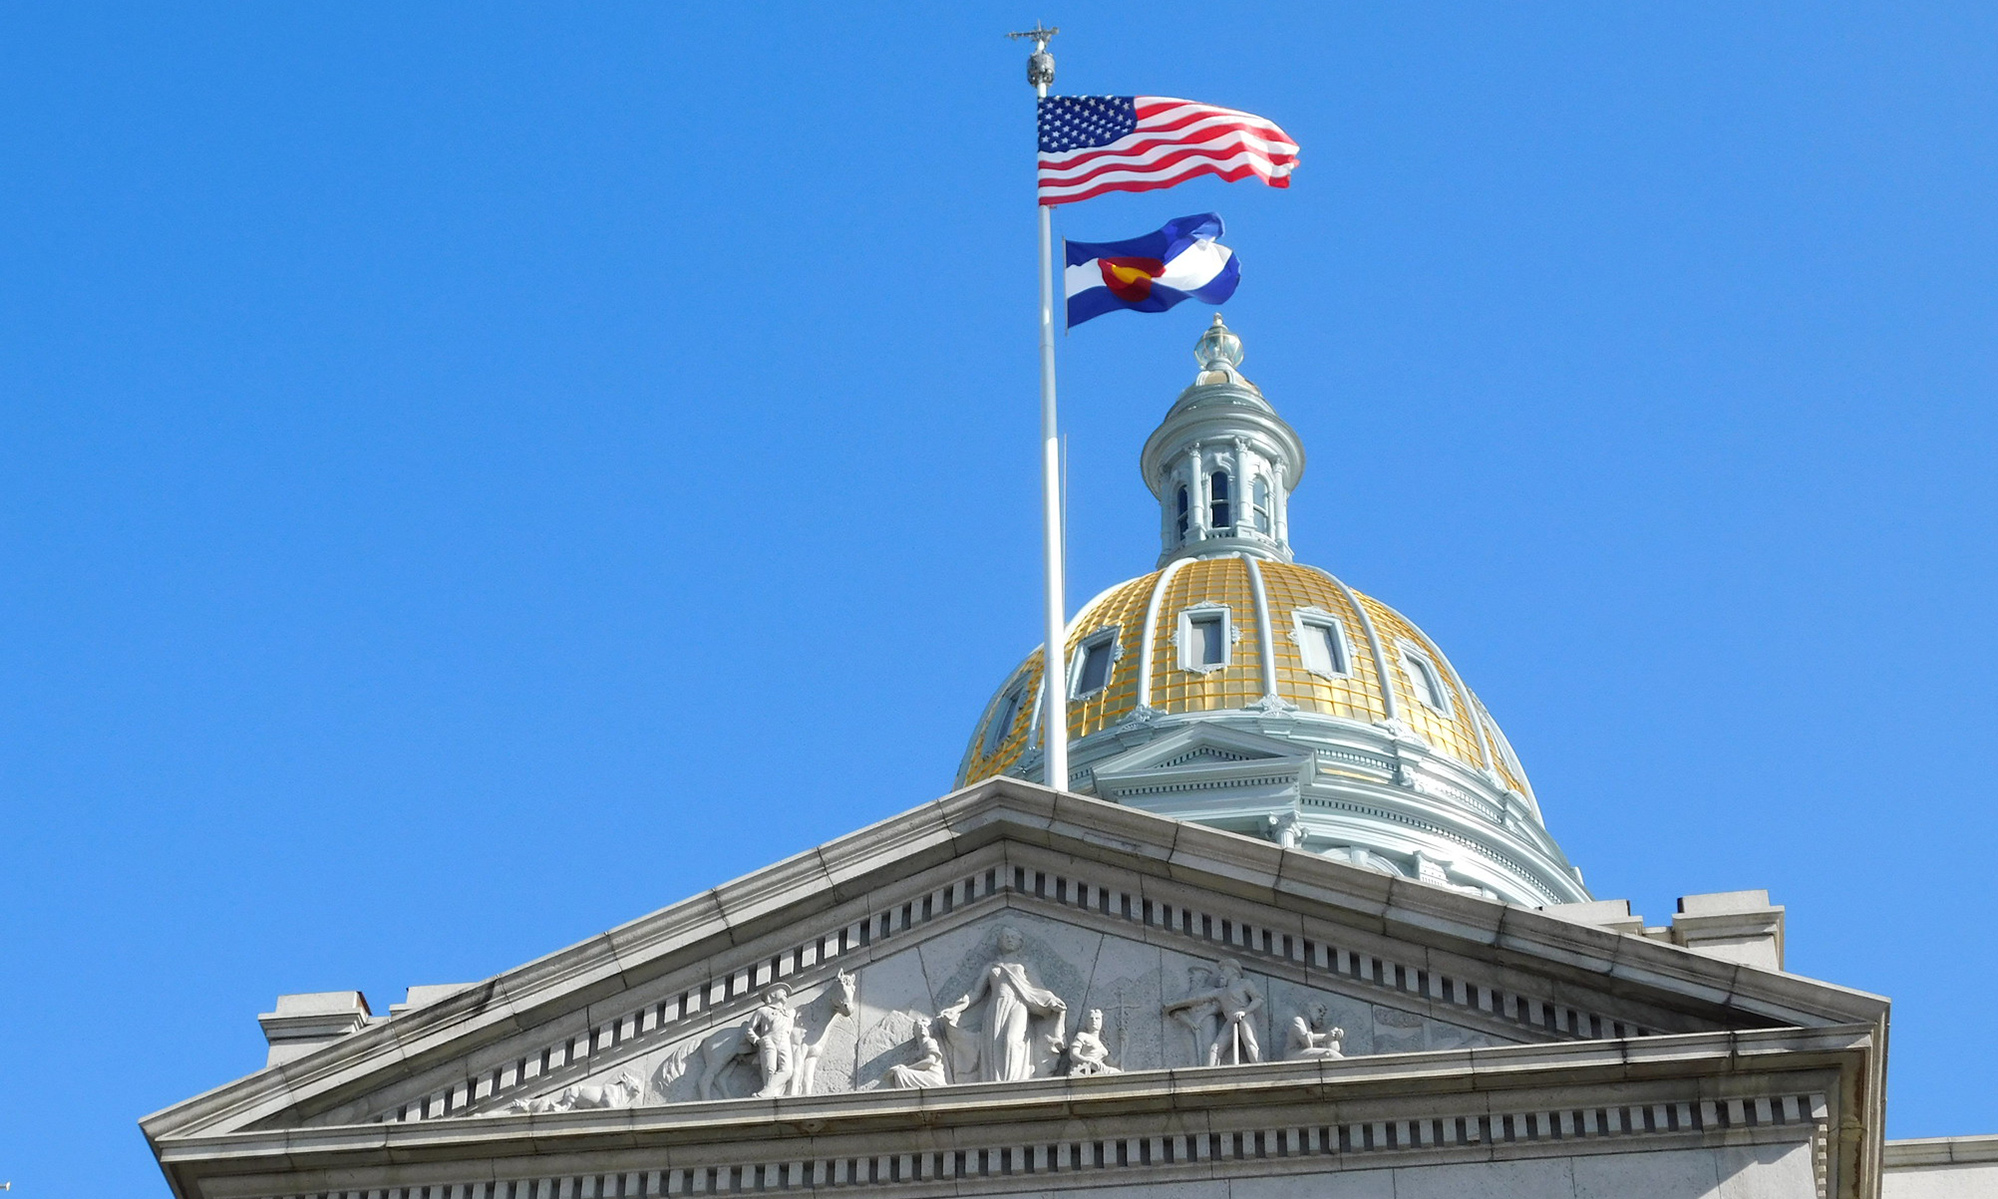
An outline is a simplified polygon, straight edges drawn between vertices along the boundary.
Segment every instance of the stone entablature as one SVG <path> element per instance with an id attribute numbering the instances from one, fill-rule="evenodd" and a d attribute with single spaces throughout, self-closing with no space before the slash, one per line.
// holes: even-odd
<path id="1" fill-rule="evenodd" d="M 1625 1194 L 1653 1197 L 1743 1194 L 1734 1188 L 1673 1189 L 1671 1166 L 1784 1176 L 1808 1188 L 1744 1192 L 1775 1195 L 1848 1194 L 1834 1138 L 1872 1045 L 1871 1028 L 1676 1035 L 1631 1046 L 1526 1046 L 1356 1059 L 965 1086 L 917 1094 L 905 1091 L 701 1104 L 641 1111 L 589 1111 L 383 1130 L 357 1163 L 353 1138 L 344 1129 L 305 1130 L 274 1144 L 264 1164 L 251 1153 L 205 1191 L 216 1199 L 299 1199 L 344 1196 L 416 1199 L 427 1186 L 433 1199 L 542 1199 L 829 1191 L 907 1195 L 1014 1194 L 1124 1186 L 1169 1187 L 1218 1180 L 1309 1180 L 1317 1187 L 1377 1170 L 1386 1195 L 1387 1172 L 1450 1174 L 1468 1167 L 1597 1160 L 1584 1173 L 1626 1177 Z M 539 1162 L 510 1161 L 509 1145 L 534 1144 Z"/>

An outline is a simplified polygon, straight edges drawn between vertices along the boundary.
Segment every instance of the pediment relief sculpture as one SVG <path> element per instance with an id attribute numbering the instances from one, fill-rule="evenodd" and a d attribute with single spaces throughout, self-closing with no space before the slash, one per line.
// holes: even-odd
<path id="1" fill-rule="evenodd" d="M 1199 967 L 1190 972 L 1191 995 L 1164 1005 L 1162 1014 L 1177 1021 L 1192 1034 L 1206 1065 L 1257 1063 L 1262 1059 L 1253 1016 L 1264 1006 L 1263 995 L 1234 958 L 1222 958 L 1211 973 Z"/>
<path id="2" fill-rule="evenodd" d="M 1104 1012 L 1100 1009 L 1091 1009 L 1086 1014 L 1080 1026 L 1065 1044 L 1058 1041 L 1052 1045 L 1058 1056 L 1060 1072 L 1070 1077 L 1082 1077 L 1103 1074 L 1121 1073 L 1120 1069 L 1109 1061 L 1109 1049 L 1103 1040 Z"/>
<path id="3" fill-rule="evenodd" d="M 1426 949 L 1324 923 L 1299 925 L 1295 916 L 1182 884 L 1149 884 L 1075 862 L 1036 858 L 1039 850 L 1009 846 L 1013 866 L 964 868 L 955 882 L 912 881 L 869 896 L 832 919 L 815 916 L 771 929 L 764 940 L 689 961 L 683 975 L 635 984 L 623 998 L 590 997 L 590 1013 L 561 1011 L 459 1060 L 428 1064 L 426 1075 L 347 1103 L 313 1123 L 416 1121 L 491 1113 L 556 1111 L 1053 1078 L 1344 1056 L 1395 1054 L 1542 1041 L 1602 1039 L 1699 1028 L 1703 1022 L 1598 996 L 1561 1003 L 1527 977 L 1499 978 L 1474 958 L 1426 958 Z M 1427 887 L 1416 894 L 1429 902 L 1457 902 Z M 642 1083 L 642 1093 L 616 1080 L 625 1070 Z"/>
<path id="4" fill-rule="evenodd" d="M 1040 1019 L 1049 1027 L 1045 1037 L 1051 1045 L 1063 1043 L 1067 1005 L 1058 995 L 1034 982 L 1025 963 L 1017 959 L 1025 941 L 1019 930 L 1009 927 L 999 930 L 995 955 L 969 991 L 939 1012 L 936 1024 L 948 1053 L 952 1076 L 959 1081 L 1016 1081 L 1036 1077 L 1037 1068 L 1033 1022 Z"/>
<path id="5" fill-rule="evenodd" d="M 911 1040 L 914 1050 L 914 1059 L 909 1063 L 891 1065 L 881 1078 L 863 1088 L 909 1089 L 944 1086 L 949 1084 L 943 1047 L 935 1035 L 935 1022 L 927 1016 L 917 1016 L 915 1020 L 915 1030 Z"/>
<path id="6" fill-rule="evenodd" d="M 1320 1001 L 1314 1001 L 1293 1017 L 1287 1029 L 1285 1060 L 1327 1059 L 1343 1057 L 1344 1028 L 1327 1026 L 1330 1018 L 1328 1005 Z"/>
<path id="7" fill-rule="evenodd" d="M 816 1033 L 808 1031 L 803 1013 L 791 1005 L 791 987 L 779 982 L 766 990 L 758 1006 L 743 1023 L 702 1041 L 694 1055 L 696 1095 L 702 1100 L 730 1097 L 717 1091 L 724 1074 L 739 1061 L 753 1060 L 759 1081 L 754 1097 L 813 1094 L 818 1064 L 824 1052 L 827 1035 L 837 1021 L 854 1015 L 857 977 L 842 970 L 815 1008 L 822 1008 Z"/>
<path id="8" fill-rule="evenodd" d="M 948 1087 L 957 1084 L 1091 1076 L 1192 1066 L 1245 1066 L 1275 1060 L 1314 1060 L 1506 1043 L 1512 1037 L 1454 1024 L 1352 993 L 1358 967 L 1312 978 L 1250 971 L 1245 957 L 1206 959 L 1031 912 L 1009 911 L 850 965 L 836 975 L 767 984 L 725 1022 L 605 1065 L 602 1073 L 529 1099 L 483 1109 L 493 1114 L 659 1105 L 708 1100 Z"/>
<path id="9" fill-rule="evenodd" d="M 628 1071 L 623 1071 L 608 1085 L 584 1084 L 570 1085 L 554 1095 L 518 1100 L 499 1111 L 508 1114 L 537 1114 L 573 1111 L 619 1109 L 636 1105 L 644 1095 L 645 1086 Z"/>

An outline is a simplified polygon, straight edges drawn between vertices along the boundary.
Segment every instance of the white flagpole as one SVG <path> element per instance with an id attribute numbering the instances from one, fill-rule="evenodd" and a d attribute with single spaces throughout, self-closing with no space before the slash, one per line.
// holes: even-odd
<path id="1" fill-rule="evenodd" d="M 1044 647 L 1043 690 L 1045 701 L 1042 724 L 1046 785 L 1066 792 L 1069 786 L 1066 704 L 1064 562 L 1060 470 L 1060 449 L 1056 411 L 1053 258 L 1051 207 L 1037 203 L 1039 230 L 1039 332 L 1046 629 Z M 1039 99 L 1046 97 L 1054 76 L 1054 63 L 1045 46 L 1058 29 L 1042 29 L 1038 22 L 1034 30 L 1008 36 L 1033 39 L 1035 48 L 1028 65 L 1028 78 Z"/>

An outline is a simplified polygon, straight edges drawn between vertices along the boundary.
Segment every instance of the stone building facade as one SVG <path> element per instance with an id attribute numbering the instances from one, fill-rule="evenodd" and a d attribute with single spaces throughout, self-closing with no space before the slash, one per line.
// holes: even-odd
<path id="1" fill-rule="evenodd" d="M 419 988 L 381 1016 L 356 992 L 283 996 L 261 1019 L 271 1047 L 264 1069 L 142 1121 L 171 1188 L 183 1199 L 586 1199 L 713 1195 L 1105 1195 L 1171 1199 L 1962 1197 L 1998 1194 L 1998 1138 L 1884 1141 L 1888 1000 L 1783 971 L 1783 912 L 1760 891 L 1686 897 L 1668 925 L 1649 926 L 1621 901 L 1595 901 L 1548 832 L 1519 758 L 1439 647 L 1397 611 L 1293 560 L 1287 500 L 1304 473 L 1302 442 L 1240 370 L 1241 344 L 1217 319 L 1197 348 L 1198 374 L 1145 447 L 1141 469 L 1161 504 L 1159 568 L 1086 603 L 1068 630 L 1072 792 L 1039 785 L 1043 678 L 1032 654 L 977 718 L 953 794 L 479 983 Z"/>

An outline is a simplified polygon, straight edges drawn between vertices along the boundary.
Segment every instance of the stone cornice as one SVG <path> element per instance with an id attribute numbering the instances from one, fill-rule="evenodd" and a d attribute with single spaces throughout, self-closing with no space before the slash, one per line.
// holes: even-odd
<path id="1" fill-rule="evenodd" d="M 857 1152 L 855 1147 L 915 1135 L 931 1150 L 978 1148 L 1049 1135 L 1044 1129 L 1139 1116 L 1157 1130 L 1217 1131 L 1301 1122 L 1322 1125 L 1397 1118 L 1491 1114 L 1536 1106 L 1568 1109 L 1620 1103 L 1700 1100 L 1717 1104 L 1805 1089 L 1829 1097 L 1833 1132 L 1852 1119 L 1879 1048 L 1872 1025 L 1668 1035 L 1625 1041 L 1518 1046 L 1002 1083 L 763 1100 L 744 1099 L 632 1109 L 486 1117 L 449 1121 L 200 1134 L 173 1138 L 157 1147 L 162 1164 L 183 1194 L 257 1194 L 265 1179 L 321 1171 L 357 1179 L 373 1168 L 475 1162 L 522 1158 L 579 1161 L 638 1151 L 653 1169 Z"/>

